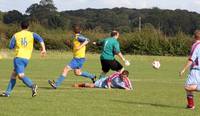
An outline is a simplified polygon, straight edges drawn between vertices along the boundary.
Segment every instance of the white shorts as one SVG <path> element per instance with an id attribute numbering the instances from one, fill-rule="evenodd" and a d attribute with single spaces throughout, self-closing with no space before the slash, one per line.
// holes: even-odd
<path id="1" fill-rule="evenodd" d="M 197 85 L 197 88 L 199 91 L 200 87 L 200 70 L 198 69 L 194 69 L 190 70 L 190 71 L 188 75 L 188 77 L 186 81 L 185 86 L 192 85 Z"/>

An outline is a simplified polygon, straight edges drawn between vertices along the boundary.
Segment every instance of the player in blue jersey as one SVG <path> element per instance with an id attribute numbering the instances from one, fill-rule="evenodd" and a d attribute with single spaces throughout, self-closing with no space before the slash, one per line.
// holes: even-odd
<path id="1" fill-rule="evenodd" d="M 32 53 L 33 47 L 34 42 L 35 40 L 39 42 L 42 48 L 41 55 L 45 55 L 46 53 L 45 45 L 43 40 L 38 34 L 28 31 L 29 24 L 27 21 L 23 21 L 21 24 L 22 31 L 15 33 L 11 39 L 10 44 L 10 49 L 15 49 L 15 57 L 13 61 L 14 65 L 14 69 L 11 75 L 9 84 L 5 93 L 1 94 L 1 96 L 6 97 L 10 96 L 11 92 L 13 89 L 16 83 L 16 79 L 19 78 L 27 87 L 31 88 L 32 92 L 32 97 L 36 96 L 37 92 L 37 85 L 33 83 L 31 79 L 29 77 L 25 76 L 25 69 L 27 66 Z"/>
<path id="2" fill-rule="evenodd" d="M 74 73 L 75 75 L 85 77 L 91 79 L 94 83 L 95 81 L 96 76 L 91 74 L 90 73 L 85 71 L 83 72 L 81 71 L 83 70 L 81 70 L 86 59 L 85 58 L 86 46 L 89 42 L 89 39 L 85 37 L 80 33 L 81 31 L 79 26 L 75 26 L 72 28 L 74 28 L 73 47 L 73 58 L 68 65 L 65 66 L 63 71 L 61 75 L 58 77 L 56 81 L 52 80 L 53 81 L 49 80 L 48 81 L 48 82 L 53 89 L 55 89 L 60 86 L 62 82 L 63 82 L 69 71 L 74 70 Z M 68 42 L 67 41 L 68 47 L 70 42 Z"/>
<path id="3" fill-rule="evenodd" d="M 184 67 L 180 72 L 180 76 L 182 76 L 186 70 L 190 67 L 190 71 L 189 72 L 188 77 L 185 84 L 185 88 L 187 96 L 187 102 L 188 100 L 187 108 L 191 109 L 195 109 L 195 107 L 193 97 L 194 97 L 193 94 L 195 91 L 200 91 L 200 30 L 196 30 L 194 34 L 195 42 L 192 46 L 191 50 L 190 55 L 187 62 Z"/>
<path id="4" fill-rule="evenodd" d="M 105 88 L 109 89 L 112 88 L 116 88 L 128 90 L 132 90 L 133 89 L 132 86 L 131 82 L 128 77 L 129 73 L 127 70 L 124 70 L 122 73 L 118 72 L 113 73 L 113 74 L 108 77 L 101 78 L 97 80 L 94 84 L 92 83 L 83 83 L 75 84 L 72 86 L 79 88 L 79 87 L 94 88 Z"/>

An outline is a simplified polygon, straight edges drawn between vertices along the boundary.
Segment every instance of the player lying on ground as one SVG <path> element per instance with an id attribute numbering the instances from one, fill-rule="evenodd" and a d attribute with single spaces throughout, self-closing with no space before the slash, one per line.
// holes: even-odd
<path id="1" fill-rule="evenodd" d="M 52 80 L 54 81 L 48 80 L 48 82 L 51 86 L 51 87 L 55 89 L 59 86 L 60 86 L 62 82 L 63 82 L 69 71 L 74 70 L 74 74 L 77 76 L 80 76 L 88 78 L 92 80 L 94 84 L 96 76 L 91 74 L 90 73 L 85 71 L 83 73 L 82 70 L 81 71 L 83 65 L 85 61 L 85 58 L 86 46 L 89 42 L 89 39 L 80 34 L 81 30 L 80 32 L 80 28 L 79 26 L 75 26 L 73 32 L 74 30 L 73 47 L 73 58 L 69 64 L 65 66 L 63 71 L 61 75 L 58 77 L 56 81 Z M 67 42 L 67 43 L 69 47 L 69 42 Z"/>
<path id="2" fill-rule="evenodd" d="M 102 73 L 100 74 L 100 78 L 103 77 L 105 77 L 107 73 L 108 73 L 110 69 L 114 71 L 122 72 L 124 70 L 122 65 L 115 59 L 115 53 L 127 66 L 130 65 L 129 61 L 125 59 L 123 55 L 120 50 L 120 46 L 118 41 L 117 40 L 119 37 L 119 32 L 115 31 L 112 31 L 111 33 L 111 37 L 106 38 L 96 42 L 93 42 L 93 44 L 98 46 L 102 46 L 102 52 L 100 58 L 102 69 Z"/>
<path id="3" fill-rule="evenodd" d="M 129 73 L 127 70 L 124 70 L 122 73 L 118 72 L 113 73 L 113 74 L 108 77 L 103 77 L 98 80 L 97 79 L 95 83 L 83 83 L 75 84 L 72 86 L 79 88 L 79 87 L 94 88 L 105 88 L 109 89 L 112 88 L 116 88 L 128 90 L 132 90 L 133 89 L 132 86 L 131 82 L 128 77 Z"/>
<path id="4" fill-rule="evenodd" d="M 45 45 L 43 40 L 38 34 L 28 31 L 29 24 L 27 21 L 23 21 L 21 24 L 22 31 L 15 33 L 10 42 L 10 49 L 15 49 L 16 55 L 15 53 L 15 57 L 13 61 L 14 65 L 14 69 L 10 78 L 10 81 L 7 88 L 6 92 L 1 95 L 1 96 L 6 97 L 10 96 L 11 92 L 13 89 L 16 83 L 16 79 L 19 78 L 27 87 L 31 88 L 32 92 L 32 97 L 36 96 L 37 92 L 37 85 L 35 84 L 33 84 L 32 80 L 26 76 L 24 72 L 26 67 L 27 66 L 32 53 L 34 41 L 35 40 L 39 42 L 42 48 L 41 55 L 45 55 L 46 53 Z"/>
<path id="5" fill-rule="evenodd" d="M 196 30 L 194 34 L 195 42 L 192 46 L 189 58 L 186 64 L 182 70 L 181 69 L 180 76 L 182 76 L 186 70 L 190 67 L 190 71 L 189 72 L 188 77 L 185 84 L 185 88 L 187 96 L 187 102 L 188 100 L 187 108 L 191 109 L 195 109 L 194 101 L 193 99 L 194 95 L 193 97 L 193 92 L 198 91 L 200 91 L 200 30 Z"/>

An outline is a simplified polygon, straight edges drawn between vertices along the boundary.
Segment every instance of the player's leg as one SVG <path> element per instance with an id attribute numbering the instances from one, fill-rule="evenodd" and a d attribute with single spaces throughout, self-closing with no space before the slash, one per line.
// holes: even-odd
<path id="1" fill-rule="evenodd" d="M 15 63 L 15 70 L 18 77 L 24 84 L 32 90 L 32 97 L 36 96 L 37 92 L 37 88 L 38 88 L 36 84 L 34 84 L 30 78 L 26 76 L 25 75 L 25 69 L 28 64 L 28 60 L 27 59 L 19 58 L 15 58 L 14 65 Z"/>
<path id="2" fill-rule="evenodd" d="M 124 69 L 122 65 L 116 60 L 112 60 L 114 61 L 109 62 L 109 64 L 112 70 L 119 72 L 121 72 L 122 73 Z"/>
<path id="3" fill-rule="evenodd" d="M 4 93 L 0 96 L 9 97 L 11 93 L 11 92 L 13 89 L 16 83 L 16 77 L 17 75 L 15 71 L 13 71 L 11 75 L 10 80 L 5 93 Z"/>
<path id="4" fill-rule="evenodd" d="M 187 108 L 192 109 L 194 109 L 195 108 L 194 99 L 193 91 L 190 91 L 194 88 L 192 87 L 186 86 L 188 87 L 185 87 L 187 99 Z M 193 86 L 192 84 L 191 86 Z M 194 86 L 195 86 L 195 85 L 194 84 Z"/>
<path id="5" fill-rule="evenodd" d="M 90 73 L 85 71 L 83 72 L 82 73 L 81 69 L 76 69 L 75 68 L 74 73 L 76 76 L 80 76 L 85 77 L 91 79 L 94 84 L 95 80 L 96 76 L 91 74 Z"/>
<path id="6" fill-rule="evenodd" d="M 91 79 L 93 83 L 95 82 L 96 78 L 96 76 L 86 71 L 82 72 L 81 68 L 82 68 L 85 61 L 85 58 L 81 58 L 79 59 L 75 59 L 76 62 L 74 68 L 74 73 L 76 76 L 80 76 L 85 77 Z"/>
<path id="7" fill-rule="evenodd" d="M 74 84 L 73 87 L 80 88 L 80 87 L 85 88 L 83 87 L 88 88 L 94 88 L 95 87 L 94 84 L 90 83 L 77 83 L 79 84 Z"/>
<path id="8" fill-rule="evenodd" d="M 55 89 L 60 86 L 66 77 L 69 71 L 72 70 L 70 66 L 68 65 L 66 66 L 65 66 L 63 70 L 61 75 L 55 80 L 57 81 L 52 80 L 54 81 L 48 80 L 48 82 L 51 86 L 51 87 Z"/>
<path id="9" fill-rule="evenodd" d="M 187 108 L 192 109 L 196 108 L 195 107 L 194 102 L 194 98 L 193 93 L 194 91 L 198 91 L 200 90 L 200 86 L 198 86 L 198 83 L 200 83 L 200 75 L 198 70 L 191 70 L 189 73 L 188 77 L 186 81 L 184 89 L 185 89 L 187 97 L 187 101 L 188 105 L 187 103 Z"/>
<path id="10" fill-rule="evenodd" d="M 105 60 L 101 60 L 101 63 L 102 71 L 99 78 L 102 79 L 100 78 L 105 78 L 107 73 L 109 72 L 110 68 L 109 62 L 111 61 Z"/>

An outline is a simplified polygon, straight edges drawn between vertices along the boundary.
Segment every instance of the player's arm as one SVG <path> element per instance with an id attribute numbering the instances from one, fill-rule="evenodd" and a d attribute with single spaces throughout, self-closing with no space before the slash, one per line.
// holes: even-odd
<path id="1" fill-rule="evenodd" d="M 112 75 L 108 77 L 107 80 L 107 88 L 110 89 L 111 89 L 111 85 L 112 79 L 113 78 Z"/>
<path id="2" fill-rule="evenodd" d="M 187 62 L 181 71 L 180 70 L 179 76 L 182 77 L 182 76 L 188 68 L 192 65 L 193 61 L 189 60 Z"/>
<path id="3" fill-rule="evenodd" d="M 132 84 L 129 78 L 127 78 L 129 87 L 127 87 L 131 90 L 133 90 Z"/>
<path id="4" fill-rule="evenodd" d="M 76 49 L 78 50 L 85 46 L 89 43 L 90 40 L 87 38 L 83 36 L 79 36 L 78 39 L 78 41 L 82 44 Z"/>
<path id="5" fill-rule="evenodd" d="M 13 36 L 10 41 L 9 47 L 10 49 L 14 49 L 16 45 L 16 41 L 15 36 Z"/>
<path id="6" fill-rule="evenodd" d="M 120 49 L 119 43 L 117 42 L 114 46 L 114 51 L 117 55 L 124 63 L 126 66 L 130 65 L 129 61 L 125 59 L 125 58 L 121 52 Z"/>
<path id="7" fill-rule="evenodd" d="M 67 38 L 65 42 L 63 43 L 66 45 L 70 48 L 72 49 L 73 48 L 73 44 L 71 42 L 72 40 Z"/>
<path id="8" fill-rule="evenodd" d="M 119 75 L 119 72 L 116 72 L 114 73 L 108 77 L 106 81 L 107 81 L 107 88 L 110 89 L 111 87 L 111 83 L 114 78 Z"/>
<path id="9" fill-rule="evenodd" d="M 104 42 L 104 39 L 100 40 L 96 42 L 93 42 L 93 45 L 102 46 Z"/>
<path id="10" fill-rule="evenodd" d="M 35 40 L 40 43 L 41 49 L 41 54 L 43 57 L 46 53 L 46 49 L 45 44 L 42 37 L 35 33 L 33 34 L 34 40 Z"/>
<path id="11" fill-rule="evenodd" d="M 182 70 L 179 72 L 179 76 L 182 77 L 182 76 L 185 72 L 192 64 L 196 59 L 197 57 L 198 52 L 197 49 L 193 49 L 195 50 L 191 50 L 191 52 L 187 62 L 184 66 Z"/>

